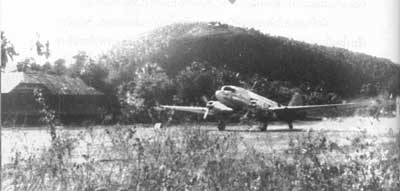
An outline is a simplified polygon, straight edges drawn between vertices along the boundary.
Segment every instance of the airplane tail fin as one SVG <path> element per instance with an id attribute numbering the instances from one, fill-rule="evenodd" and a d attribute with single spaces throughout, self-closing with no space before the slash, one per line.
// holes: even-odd
<path id="1" fill-rule="evenodd" d="M 289 106 L 298 106 L 303 105 L 303 101 L 302 96 L 298 93 L 296 92 L 292 97 L 288 105 Z"/>

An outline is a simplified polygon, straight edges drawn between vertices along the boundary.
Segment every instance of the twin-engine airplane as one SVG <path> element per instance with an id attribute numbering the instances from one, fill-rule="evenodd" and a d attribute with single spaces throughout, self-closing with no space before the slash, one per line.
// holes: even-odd
<path id="1" fill-rule="evenodd" d="M 218 128 L 222 132 L 225 128 L 225 120 L 234 115 L 242 115 L 242 118 L 246 118 L 249 116 L 263 124 L 260 128 L 261 131 L 266 131 L 269 122 L 275 120 L 288 122 L 289 129 L 293 129 L 293 121 L 298 120 L 303 120 L 307 119 L 307 111 L 331 108 L 346 107 L 354 105 L 354 103 L 340 104 L 312 105 L 304 105 L 300 93 L 295 93 L 287 106 L 284 106 L 276 102 L 253 92 L 237 86 L 227 85 L 216 91 L 215 95 L 218 101 L 207 101 L 206 107 L 183 106 L 161 105 L 161 109 L 169 109 L 202 114 L 205 120 L 209 114 L 219 119 Z"/>

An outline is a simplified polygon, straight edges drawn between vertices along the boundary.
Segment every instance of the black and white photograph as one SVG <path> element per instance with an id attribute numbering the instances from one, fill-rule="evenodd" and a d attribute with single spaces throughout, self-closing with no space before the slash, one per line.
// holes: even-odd
<path id="1" fill-rule="evenodd" d="M 400 191 L 400 1 L 394 0 L 116 0 L 0 0 L 1 62 L 1 117 L 0 140 L 1 190 L 14 191 L 220 191 L 348 191 Z"/>

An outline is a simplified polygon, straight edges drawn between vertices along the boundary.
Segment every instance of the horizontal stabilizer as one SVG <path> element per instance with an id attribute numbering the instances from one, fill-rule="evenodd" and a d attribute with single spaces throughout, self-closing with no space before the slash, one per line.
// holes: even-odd
<path id="1" fill-rule="evenodd" d="M 352 108 L 362 106 L 362 104 L 352 103 L 348 103 L 346 104 L 334 104 L 316 105 L 308 105 L 292 106 L 274 107 L 269 108 L 269 110 L 274 111 L 286 110 L 291 111 L 301 111 L 314 110 L 325 109 L 344 108 Z"/>

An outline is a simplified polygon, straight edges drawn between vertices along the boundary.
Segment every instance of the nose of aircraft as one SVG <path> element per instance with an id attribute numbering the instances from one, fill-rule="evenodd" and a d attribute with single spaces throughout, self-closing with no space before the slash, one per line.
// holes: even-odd
<path id="1" fill-rule="evenodd" d="M 221 100 L 223 96 L 222 95 L 222 91 L 221 90 L 217 90 L 215 93 L 216 98 L 219 100 Z"/>

